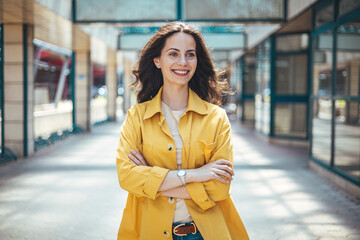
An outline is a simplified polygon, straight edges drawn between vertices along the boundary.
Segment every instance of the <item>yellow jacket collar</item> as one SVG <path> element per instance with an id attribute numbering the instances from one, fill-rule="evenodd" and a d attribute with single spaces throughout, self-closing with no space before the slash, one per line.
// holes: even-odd
<path id="1" fill-rule="evenodd" d="M 208 112 L 207 108 L 203 101 L 190 87 L 189 89 L 188 106 L 186 112 L 191 111 L 193 111 L 197 113 L 202 115 L 206 115 Z M 151 100 L 149 102 L 144 115 L 144 119 L 146 119 L 150 118 L 154 115 L 159 112 L 161 112 L 161 98 L 163 87 L 161 87 L 156 96 Z"/>

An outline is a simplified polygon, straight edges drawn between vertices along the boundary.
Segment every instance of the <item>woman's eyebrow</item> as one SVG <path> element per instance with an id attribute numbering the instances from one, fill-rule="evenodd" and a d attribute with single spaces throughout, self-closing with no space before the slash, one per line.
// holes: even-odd
<path id="1" fill-rule="evenodd" d="M 179 49 L 174 48 L 170 48 L 166 50 L 166 52 L 171 50 L 180 51 Z M 186 52 L 195 51 L 197 50 L 194 49 L 188 49 L 190 50 L 186 50 Z"/>
<path id="2" fill-rule="evenodd" d="M 171 50 L 180 51 L 179 49 L 174 48 L 170 48 L 166 50 L 166 52 Z"/>

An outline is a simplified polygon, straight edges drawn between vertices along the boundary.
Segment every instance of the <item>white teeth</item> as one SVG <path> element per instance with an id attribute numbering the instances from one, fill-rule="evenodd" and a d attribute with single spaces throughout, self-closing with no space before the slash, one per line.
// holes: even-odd
<path id="1" fill-rule="evenodd" d="M 181 74 L 185 74 L 189 71 L 178 71 L 174 70 L 175 73 Z"/>

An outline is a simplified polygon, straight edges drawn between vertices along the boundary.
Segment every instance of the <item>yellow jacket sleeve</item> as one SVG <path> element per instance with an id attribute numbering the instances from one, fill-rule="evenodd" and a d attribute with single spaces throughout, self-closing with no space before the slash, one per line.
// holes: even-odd
<path id="1" fill-rule="evenodd" d="M 216 205 L 216 202 L 219 201 L 224 200 L 230 197 L 230 183 L 226 184 L 220 182 L 216 180 L 211 180 L 209 181 L 200 183 L 196 182 L 187 184 L 186 187 L 192 199 L 202 210 L 206 210 Z M 231 138 L 231 129 L 230 124 L 224 111 L 225 118 L 219 134 L 217 138 L 217 143 L 214 151 L 211 157 L 209 163 L 220 159 L 230 160 L 228 161 L 233 162 L 233 148 Z"/>
<path id="2" fill-rule="evenodd" d="M 130 149 L 140 149 L 141 141 L 141 134 L 140 117 L 135 108 L 131 108 L 128 112 L 125 120 L 122 126 L 121 135 L 116 154 L 116 160 L 117 172 L 120 185 L 123 189 L 139 197 L 146 197 L 154 200 L 158 195 L 158 190 L 169 170 L 167 169 L 156 166 L 137 166 L 131 162 L 128 156 L 130 153 Z"/>

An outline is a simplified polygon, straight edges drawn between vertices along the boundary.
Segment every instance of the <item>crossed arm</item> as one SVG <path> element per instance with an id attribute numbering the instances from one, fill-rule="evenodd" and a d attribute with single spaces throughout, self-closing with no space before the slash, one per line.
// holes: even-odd
<path id="1" fill-rule="evenodd" d="M 206 182 L 212 180 L 216 180 L 222 183 L 226 184 L 230 182 L 234 173 L 232 168 L 232 164 L 229 160 L 220 159 L 213 162 L 211 162 L 199 168 L 195 169 L 186 169 L 186 183 L 197 182 Z M 186 188 L 182 183 L 178 176 L 176 170 L 170 170 L 167 174 L 158 191 L 163 196 L 187 199 L 191 198 Z M 131 149 L 131 152 L 128 156 L 132 163 L 137 166 L 149 166 L 142 154 L 138 151 Z"/>

